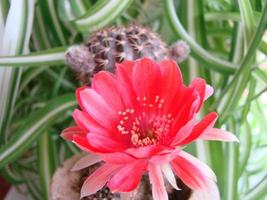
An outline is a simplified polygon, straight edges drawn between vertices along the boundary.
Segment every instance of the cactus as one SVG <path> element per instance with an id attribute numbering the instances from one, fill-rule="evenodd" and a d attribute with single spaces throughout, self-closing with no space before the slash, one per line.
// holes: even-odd
<path id="1" fill-rule="evenodd" d="M 119 63 L 125 60 L 135 60 L 140 58 L 147 57 L 157 61 L 160 61 L 167 58 L 173 59 L 180 63 L 186 58 L 189 52 L 189 48 L 185 42 L 180 41 L 172 45 L 170 49 L 167 49 L 166 45 L 160 38 L 158 34 L 147 28 L 135 25 L 124 27 L 111 27 L 103 29 L 91 35 L 91 36 L 85 44 L 73 46 L 66 52 L 66 61 L 77 74 L 79 80 L 86 84 L 90 83 L 90 79 L 94 73 L 104 70 L 114 72 L 115 63 Z"/>

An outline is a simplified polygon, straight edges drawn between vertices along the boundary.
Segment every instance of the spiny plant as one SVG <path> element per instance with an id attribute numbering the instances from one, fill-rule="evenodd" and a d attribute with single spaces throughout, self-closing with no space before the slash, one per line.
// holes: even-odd
<path id="1" fill-rule="evenodd" d="M 66 57 L 66 61 L 77 74 L 79 79 L 84 83 L 88 83 L 93 75 L 94 74 L 102 70 L 114 72 L 115 66 L 116 63 L 120 63 L 125 60 L 134 60 L 145 57 L 160 61 L 168 58 L 173 59 L 180 63 L 189 55 L 189 48 L 185 42 L 179 41 L 174 44 L 168 50 L 166 45 L 160 38 L 158 34 L 147 28 L 136 25 L 131 25 L 126 27 L 114 27 L 106 28 L 92 34 L 85 44 L 71 47 L 67 52 Z"/>

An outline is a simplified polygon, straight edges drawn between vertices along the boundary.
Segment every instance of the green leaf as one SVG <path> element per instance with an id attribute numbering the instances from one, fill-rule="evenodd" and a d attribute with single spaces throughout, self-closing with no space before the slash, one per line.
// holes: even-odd
<path id="1" fill-rule="evenodd" d="M 207 21 L 222 20 L 226 20 L 239 21 L 241 20 L 240 13 L 236 12 L 229 12 L 223 11 L 225 12 L 209 12 L 205 14 L 205 18 Z M 256 21 L 258 21 L 260 18 L 260 14 L 262 13 L 257 12 L 253 12 L 253 16 L 254 15 Z M 255 24 L 254 25 L 255 27 Z"/>
<path id="2" fill-rule="evenodd" d="M 223 115 L 229 111 L 229 110 L 233 110 L 238 102 L 237 100 L 239 100 L 247 84 L 249 78 L 251 74 L 251 67 L 255 54 L 255 52 L 259 45 L 265 32 L 267 25 L 267 4 L 265 4 L 265 7 L 262 13 L 262 15 L 259 23 L 251 41 L 247 52 L 243 59 L 239 68 L 236 72 L 231 82 L 230 82 L 222 93 L 222 96 L 224 96 L 227 98 L 226 103 L 222 106 L 220 110 L 223 111 Z M 218 100 L 219 104 L 223 98 Z M 228 93 L 228 95 L 224 94 Z M 224 117 L 226 116 L 222 116 L 222 118 Z"/>
<path id="3" fill-rule="evenodd" d="M 225 185 L 225 191 L 224 196 L 223 196 L 225 200 L 235 200 L 239 199 L 238 196 L 238 159 L 239 153 L 238 144 L 234 143 L 228 143 L 230 144 L 226 144 L 227 151 L 226 155 L 228 155 L 227 158 L 227 167 L 224 169 L 226 170 L 225 174 L 227 175 Z M 230 130 L 233 132 L 237 133 L 237 126 L 238 126 L 235 122 L 235 120 L 231 118 L 230 123 Z"/>
<path id="4" fill-rule="evenodd" d="M 176 14 L 175 8 L 173 0 L 165 0 L 165 14 L 174 32 L 189 44 L 191 48 L 194 57 L 198 59 L 200 61 L 207 64 L 203 66 L 222 73 L 226 73 L 230 74 L 235 72 L 235 69 L 239 66 L 235 64 L 221 59 L 214 56 L 208 52 L 203 48 L 187 33 Z"/>
<path id="5" fill-rule="evenodd" d="M 82 32 L 92 32 L 97 30 L 107 25 L 117 18 L 121 13 L 127 9 L 129 5 L 134 1 L 132 0 L 122 0 L 124 1 L 118 0 L 108 0 L 110 1 L 105 0 L 102 0 L 98 1 L 94 8 L 88 11 L 85 15 L 78 19 L 74 21 L 74 23 L 77 29 L 78 30 Z"/>
<path id="6" fill-rule="evenodd" d="M 19 172 L 17 172 L 9 166 L 5 166 L 5 167 L 1 169 L 1 176 L 10 183 L 14 185 L 22 183 L 24 181 L 23 178 L 24 177 L 22 177 L 17 173 Z"/>
<path id="7" fill-rule="evenodd" d="M 56 119 L 62 115 L 62 113 L 76 105 L 76 102 L 73 95 L 65 95 L 56 98 L 48 102 L 46 106 L 34 113 L 29 116 L 25 121 L 24 126 L 19 129 L 8 142 L 0 148 L 0 168 L 10 163 L 18 158 L 43 132 L 47 127 L 51 123 L 55 121 Z"/>
<path id="8" fill-rule="evenodd" d="M 58 12 L 61 19 L 67 23 L 68 23 L 72 20 L 74 20 L 80 17 L 86 13 L 86 9 L 82 1 L 80 0 L 62 0 L 58 2 Z"/>
<path id="9" fill-rule="evenodd" d="M 254 15 L 251 5 L 249 0 L 238 0 L 240 9 L 241 17 L 242 21 L 244 22 L 246 39 L 247 41 L 251 41 L 250 40 L 253 34 L 255 24 Z"/>
<path id="10" fill-rule="evenodd" d="M 40 179 L 40 183 L 42 194 L 43 199 L 48 200 L 49 200 L 49 190 L 51 179 L 52 176 L 56 168 L 55 163 L 56 165 L 55 161 L 53 149 L 53 144 L 52 146 L 53 141 L 51 136 L 48 132 L 44 132 L 40 137 L 38 141 L 38 147 L 37 145 L 38 155 L 38 163 Z"/>
<path id="11" fill-rule="evenodd" d="M 19 90 L 19 93 L 21 93 L 29 83 L 29 82 L 33 80 L 46 69 L 48 68 L 45 66 L 43 67 L 35 68 L 31 68 L 25 71 L 23 74 Z"/>
<path id="12" fill-rule="evenodd" d="M 250 81 L 250 84 L 249 93 L 246 100 L 245 106 L 242 111 L 241 118 L 241 123 L 243 123 L 246 119 L 250 109 L 250 102 L 253 97 L 255 93 L 256 84 L 256 80 L 252 77 Z"/>
<path id="13" fill-rule="evenodd" d="M 256 186 L 251 189 L 243 198 L 242 196 L 242 200 L 255 200 L 260 199 L 266 197 L 267 180 L 267 175 L 265 175 L 265 177 L 256 184 Z"/>
<path id="14" fill-rule="evenodd" d="M 34 8 L 34 0 L 27 0 L 26 2 L 23 0 L 14 0 L 9 3 L 11 3 L 10 7 L 3 32 L 0 35 L 1 36 L 0 41 L 1 46 L 0 51 L 0 55 L 15 55 L 27 51 L 32 28 Z M 4 142 L 4 134 L 6 134 L 6 130 L 11 119 L 11 115 L 13 108 L 17 95 L 18 87 L 22 71 L 20 69 L 4 68 L 0 67 L 0 86 L 1 84 L 0 93 L 1 93 L 0 100 L 0 144 Z M 0 28 L 4 28 L 3 27 L 4 16 L 0 16 L 1 20 Z M 0 10 L 3 10 L 2 4 L 0 4 Z"/>
<path id="15" fill-rule="evenodd" d="M 52 0 L 39 0 L 38 2 L 41 8 L 42 14 L 42 16 L 50 26 L 49 28 L 51 28 L 60 42 L 61 45 L 67 45 L 66 34 L 64 34 L 64 28 L 60 22 L 57 15 L 56 8 L 55 3 L 56 5 L 56 1 Z"/>
<path id="16" fill-rule="evenodd" d="M 32 53 L 30 54 L 17 56 L 1 57 L 0 58 L 0 65 L 5 66 L 10 66 L 8 65 L 17 66 L 33 66 L 37 67 L 43 65 L 53 65 L 64 64 L 65 60 L 65 55 L 66 47 L 62 47 L 58 48 L 55 48 Z"/>
<path id="17" fill-rule="evenodd" d="M 249 158 L 252 148 L 252 135 L 251 128 L 246 120 L 245 125 L 245 130 L 244 132 L 245 136 L 243 141 L 242 139 L 242 143 L 244 147 L 244 151 L 241 158 L 239 163 L 240 163 L 238 172 L 239 176 L 241 176 L 245 169 L 248 163 Z"/>

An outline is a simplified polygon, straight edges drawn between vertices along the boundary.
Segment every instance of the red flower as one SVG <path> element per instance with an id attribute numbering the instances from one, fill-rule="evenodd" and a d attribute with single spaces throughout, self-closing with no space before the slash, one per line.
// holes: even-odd
<path id="1" fill-rule="evenodd" d="M 182 76 L 177 64 L 170 60 L 166 60 L 158 63 L 146 58 L 134 62 L 128 60 L 117 66 L 115 75 L 108 72 L 100 72 L 94 76 L 91 88 L 85 87 L 77 89 L 76 94 L 81 110 L 75 109 L 73 116 L 77 125 L 64 130 L 63 137 L 73 142 L 83 150 L 90 153 L 76 164 L 74 168 L 79 169 L 103 160 L 105 164 L 88 177 L 83 186 L 81 192 L 82 197 L 95 193 L 106 184 L 114 192 L 128 192 L 135 189 L 144 173 L 148 173 L 152 186 L 153 198 L 157 200 L 164 200 L 168 198 L 164 185 L 163 174 L 173 187 L 177 189 L 174 173 L 193 190 L 201 190 L 209 187 L 211 181 L 215 181 L 216 177 L 209 167 L 194 157 L 182 150 L 183 146 L 199 139 L 209 140 L 238 141 L 236 137 L 230 133 L 213 127 L 217 118 L 216 112 L 211 112 L 200 121 L 195 118 L 205 100 L 213 93 L 212 87 L 206 84 L 205 80 L 198 78 L 194 79 L 188 87 L 183 84 Z"/>

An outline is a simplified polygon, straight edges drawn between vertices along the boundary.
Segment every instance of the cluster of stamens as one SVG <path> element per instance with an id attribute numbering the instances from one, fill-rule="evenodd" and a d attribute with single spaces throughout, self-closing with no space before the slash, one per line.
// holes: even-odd
<path id="1" fill-rule="evenodd" d="M 137 147 L 141 147 L 156 144 L 160 141 L 162 137 L 168 133 L 174 120 L 171 114 L 164 114 L 160 112 L 162 107 L 164 103 L 164 99 L 160 99 L 160 97 L 156 95 L 154 102 L 148 102 L 146 97 L 140 98 L 142 97 L 137 97 L 137 101 L 140 103 L 138 109 L 129 109 L 129 108 L 124 111 L 119 111 L 118 114 L 121 120 L 117 126 L 118 131 L 123 135 L 130 134 L 130 139 L 132 144 Z"/>

